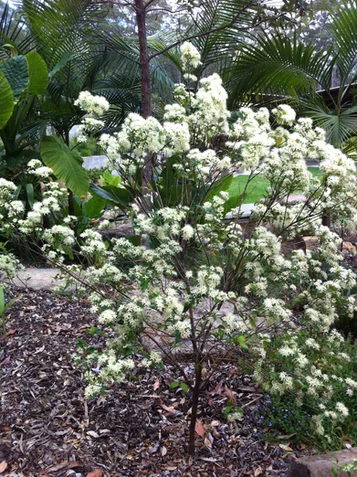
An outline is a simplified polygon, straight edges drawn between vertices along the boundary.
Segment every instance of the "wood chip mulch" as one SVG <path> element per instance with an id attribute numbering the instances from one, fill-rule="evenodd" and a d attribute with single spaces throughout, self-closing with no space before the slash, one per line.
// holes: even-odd
<path id="1" fill-rule="evenodd" d="M 89 346 L 99 347 L 103 345 L 102 337 L 87 333 L 96 322 L 87 305 L 76 298 L 66 299 L 45 291 L 33 291 L 11 287 L 9 294 L 17 299 L 8 312 L 7 321 L 8 338 L 0 338 L 0 475 L 35 477 L 131 477 L 152 476 L 233 477 L 286 476 L 291 462 L 301 453 L 297 449 L 293 450 L 285 443 L 267 443 L 261 436 L 264 431 L 260 426 L 256 407 L 261 395 L 248 376 L 243 376 L 233 364 L 221 363 L 203 385 L 197 430 L 197 451 L 194 459 L 189 458 L 186 449 L 190 401 L 181 388 L 169 389 L 171 383 L 179 379 L 171 367 L 146 369 L 137 357 L 137 366 L 127 382 L 114 386 L 104 395 L 87 402 L 84 397 L 85 382 L 83 369 L 76 367 L 72 356 L 79 351 L 78 342 L 86 341 Z M 243 419 L 230 423 L 221 414 L 229 399 L 244 410 Z M 188 373 L 193 371 L 187 362 Z M 207 375 L 212 373 L 208 366 Z"/>

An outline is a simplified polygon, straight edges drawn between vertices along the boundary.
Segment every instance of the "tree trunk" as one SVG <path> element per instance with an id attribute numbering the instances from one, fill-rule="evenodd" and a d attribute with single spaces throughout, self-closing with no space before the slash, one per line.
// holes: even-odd
<path id="1" fill-rule="evenodd" d="M 136 19 L 138 30 L 140 57 L 141 81 L 142 105 L 142 116 L 146 118 L 152 115 L 151 92 L 151 79 L 149 63 L 149 57 L 147 41 L 146 20 L 146 9 L 144 0 L 135 0 L 135 7 Z"/>
<path id="2" fill-rule="evenodd" d="M 189 432 L 189 442 L 188 451 L 190 455 L 194 455 L 195 451 L 195 427 L 197 418 L 198 404 L 199 400 L 200 388 L 202 377 L 202 365 L 200 359 L 196 364 L 195 375 L 195 384 L 193 392 L 191 417 Z"/>
<path id="3" fill-rule="evenodd" d="M 150 64 L 147 41 L 146 20 L 146 9 L 144 0 L 135 0 L 135 7 L 136 19 L 138 30 L 140 57 L 141 81 L 142 107 L 141 113 L 144 118 L 147 118 L 152 115 L 151 85 Z M 148 193 L 153 171 L 152 161 L 152 157 L 146 157 L 146 165 L 145 165 L 142 172 L 142 190 L 143 196 L 145 196 L 143 207 L 146 212 L 150 211 L 151 203 Z"/>

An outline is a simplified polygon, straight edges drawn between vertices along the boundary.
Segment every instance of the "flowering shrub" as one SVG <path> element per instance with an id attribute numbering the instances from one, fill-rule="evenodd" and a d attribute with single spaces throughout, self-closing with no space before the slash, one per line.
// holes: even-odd
<path id="1" fill-rule="evenodd" d="M 344 217 L 356 219 L 355 194 L 357 180 L 354 162 L 325 142 L 323 130 L 314 127 L 309 119 L 295 120 L 295 112 L 288 106 L 278 107 L 274 115 L 279 127 L 272 128 L 268 109 L 241 108 L 237 121 L 229 123 L 230 114 L 226 108 L 226 94 L 219 76 L 215 74 L 201 81 L 201 86 L 195 94 L 183 84 L 175 86 L 175 104 L 166 106 L 162 124 L 154 118 L 145 119 L 133 113 L 128 116 L 120 132 L 102 136 L 100 142 L 113 166 L 121 176 L 122 194 L 131 199 L 127 211 L 138 239 L 119 238 L 105 244 L 99 231 L 91 230 L 83 231 L 79 245 L 72 229 L 64 225 L 52 227 L 43 234 L 44 248 L 51 260 L 61 264 L 67 251 L 75 246 L 90 265 L 80 274 L 83 291 L 89 288 L 89 299 L 102 327 L 108 327 L 114 334 L 105 351 L 89 357 L 97 362 L 95 372 L 89 375 L 88 396 L 98 393 L 103 386 L 123 379 L 126 371 L 135 365 L 129 355 L 150 347 L 146 360 L 149 365 L 165 359 L 177 366 L 192 393 L 192 410 L 190 428 L 190 453 L 194 448 L 194 430 L 203 363 L 214 353 L 222 353 L 226 347 L 250 348 L 258 356 L 255 377 L 262 385 L 266 378 L 273 391 L 281 394 L 295 392 L 302 402 L 309 388 L 315 389 L 314 400 L 324 405 L 326 385 L 323 376 L 327 376 L 334 394 L 334 382 L 329 373 L 337 373 L 307 351 L 343 337 L 329 330 L 336 317 L 336 297 L 343 296 L 352 314 L 355 307 L 351 291 L 356 284 L 355 275 L 341 265 L 342 256 L 338 251 L 339 237 L 321 224 L 321 218 L 327 209 L 333 218 Z M 239 222 L 245 192 L 231 198 L 228 193 L 234 174 L 242 169 L 249 171 L 247 186 L 260 173 L 271 182 L 266 197 L 255 205 L 252 218 L 253 227 L 244 230 Z M 282 241 L 291 239 L 304 232 L 319 237 L 319 246 L 315 255 L 298 250 L 286 256 L 282 252 Z M 14 216 L 12 221 L 20 231 L 38 230 L 38 214 L 48 214 L 57 204 L 48 196 L 24 218 Z M 338 400 L 333 407 L 320 408 L 313 420 L 317 432 L 321 411 L 335 414 L 323 415 L 332 422 L 345 419 L 348 409 Z M 195 381 L 190 382 L 175 353 L 186 343 L 195 368 Z M 78 102 L 88 109 L 85 123 L 105 110 L 104 102 L 86 94 Z M 141 187 L 141 174 L 148 160 L 152 161 L 153 177 L 148 187 L 150 210 Z M 198 65 L 198 55 L 191 46 L 183 45 L 182 52 L 188 74 Z M 277 373 L 268 373 L 276 352 L 270 353 L 278 341 L 281 363 L 286 359 L 290 364 L 285 372 L 277 366 Z M 307 157 L 320 161 L 322 180 L 314 178 L 305 166 Z M 288 196 L 298 190 L 306 196 L 306 201 L 294 205 L 289 205 Z M 305 344 L 294 338 L 296 328 L 302 326 L 310 340 Z M 80 270 L 75 266 L 62 266 L 70 274 L 75 275 Z M 13 211 L 3 200 L 0 205 L 9 217 Z M 338 354 L 334 359 L 335 367 L 344 358 Z M 309 387 L 308 372 L 313 382 L 323 384 Z M 51 185 L 51 197 L 61 192 Z M 217 148 L 216 137 L 224 138 Z M 229 211 L 232 220 L 225 219 Z"/>
<path id="2" fill-rule="evenodd" d="M 259 406 L 259 410 L 266 423 L 270 428 L 278 430 L 286 435 L 294 434 L 299 441 L 306 441 L 327 449 L 332 449 L 340 446 L 342 441 L 341 427 L 349 439 L 357 440 L 356 423 L 357 407 L 356 403 L 357 381 L 357 346 L 344 338 L 336 331 L 323 332 L 307 327 L 306 329 L 290 331 L 273 337 L 268 337 L 263 343 L 265 359 L 259 361 L 253 373 L 263 390 L 268 392 L 271 397 L 266 399 L 263 406 Z"/>

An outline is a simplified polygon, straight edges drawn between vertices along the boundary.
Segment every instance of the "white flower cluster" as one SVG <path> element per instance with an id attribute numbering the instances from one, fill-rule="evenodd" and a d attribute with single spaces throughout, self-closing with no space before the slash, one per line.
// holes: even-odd
<path id="1" fill-rule="evenodd" d="M 104 127 L 104 120 L 100 119 L 109 108 L 110 106 L 109 102 L 102 96 L 97 95 L 93 95 L 87 91 L 81 91 L 78 98 L 74 103 L 74 105 L 79 106 L 82 110 L 86 112 L 85 116 L 82 119 L 79 129 L 80 134 L 77 138 L 78 142 L 86 142 L 87 138 L 86 136 L 91 134 Z"/>
<path id="2" fill-rule="evenodd" d="M 269 338 L 269 348 L 275 359 L 266 360 L 266 345 L 261 355 L 254 372 L 255 377 L 264 389 L 275 395 L 282 396 L 287 393 L 295 398 L 297 407 L 306 406 L 312 414 L 312 432 L 322 437 L 325 432 L 324 423 L 330 421 L 334 424 L 347 418 L 351 412 L 343 402 L 339 401 L 339 397 L 354 396 L 357 390 L 357 381 L 349 376 L 350 368 L 345 364 L 356 359 L 356 350 L 350 346 L 350 354 L 340 352 L 341 345 L 345 343 L 345 338 L 335 330 L 327 331 L 322 335 L 306 329 L 302 334 L 292 330 L 280 335 L 276 338 Z"/>
<path id="3" fill-rule="evenodd" d="M 184 70 L 188 72 L 192 70 L 192 69 L 196 69 L 201 63 L 200 54 L 195 46 L 190 43 L 191 42 L 186 41 L 180 46 L 180 50 L 182 62 L 183 64 Z"/>
<path id="4" fill-rule="evenodd" d="M 278 124 L 292 126 L 296 118 L 296 113 L 293 108 L 292 109 L 289 105 L 283 104 L 272 110 L 272 112 L 275 117 Z"/>
<path id="5" fill-rule="evenodd" d="M 40 160 L 35 159 L 31 159 L 27 165 L 28 170 L 27 171 L 28 173 L 36 176 L 41 179 L 46 179 L 52 175 L 53 173 L 52 169 L 43 165 Z"/>
<path id="6" fill-rule="evenodd" d="M 93 95 L 87 91 L 81 91 L 78 98 L 74 103 L 77 107 L 78 106 L 89 114 L 98 117 L 102 116 L 109 108 L 109 104 L 107 100 L 102 96 L 97 95 Z"/>

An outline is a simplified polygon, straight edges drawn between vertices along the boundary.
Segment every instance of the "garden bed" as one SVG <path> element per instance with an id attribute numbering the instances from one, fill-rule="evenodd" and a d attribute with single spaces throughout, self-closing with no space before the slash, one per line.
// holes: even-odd
<path id="1" fill-rule="evenodd" d="M 102 338 L 96 334 L 87 334 L 96 321 L 85 302 L 57 297 L 48 291 L 34 291 L 12 288 L 10 293 L 17 298 L 7 318 L 8 339 L 0 342 L 1 403 L 0 412 L 0 464 L 7 467 L 1 475 L 46 477 L 81 476 L 95 477 L 106 476 L 128 477 L 133 476 L 285 476 L 290 464 L 303 450 L 291 449 L 283 439 L 280 444 L 266 442 L 262 437 L 263 431 L 256 408 L 262 395 L 247 376 L 243 375 L 234 364 L 220 363 L 212 374 L 208 365 L 202 389 L 202 399 L 200 403 L 196 458 L 189 459 L 185 448 L 190 407 L 190 401 L 180 388 L 170 391 L 169 385 L 178 378 L 170 367 L 147 370 L 137 357 L 137 366 L 129 381 L 113 388 L 107 394 L 87 402 L 84 397 L 85 382 L 82 370 L 74 365 L 73 355 L 81 351 L 78 342 L 96 347 L 102 347 Z M 222 415 L 229 399 L 244 411 L 243 418 L 231 424 Z"/>

